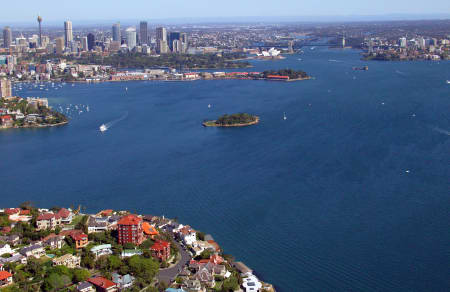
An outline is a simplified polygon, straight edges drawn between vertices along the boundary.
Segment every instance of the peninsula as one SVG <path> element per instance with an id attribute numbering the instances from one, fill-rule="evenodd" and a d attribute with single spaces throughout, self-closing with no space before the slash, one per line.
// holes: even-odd
<path id="1" fill-rule="evenodd" d="M 214 291 L 221 292 L 244 291 L 276 292 L 273 286 L 260 280 L 244 263 L 235 260 L 233 256 L 226 254 L 212 236 L 169 218 L 140 214 L 133 214 L 127 211 L 103 210 L 97 213 L 82 213 L 80 205 L 77 209 L 54 207 L 49 209 L 33 207 L 28 201 L 14 208 L 0 208 L 0 290 L 5 292 L 22 291 L 122 291 L 136 292 L 141 291 L 155 292 L 162 291 Z"/>
<path id="2" fill-rule="evenodd" d="M 236 113 L 238 114 L 233 114 L 231 115 L 225 114 L 217 119 L 218 120 L 205 121 L 201 124 L 206 127 L 238 127 L 254 125 L 258 123 L 259 123 L 259 117 L 257 116 L 251 115 L 247 113 Z"/>
<path id="3" fill-rule="evenodd" d="M 55 111 L 48 106 L 48 100 L 45 98 L 35 98 L 29 97 L 26 99 L 17 97 L 0 98 L 0 129 L 11 128 L 37 128 L 59 126 L 69 123 L 67 117 L 61 113 Z"/>

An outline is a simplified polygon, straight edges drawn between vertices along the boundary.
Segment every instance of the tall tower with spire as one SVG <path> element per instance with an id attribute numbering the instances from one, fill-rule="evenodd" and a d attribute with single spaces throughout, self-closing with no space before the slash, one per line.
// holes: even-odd
<path id="1" fill-rule="evenodd" d="M 42 18 L 39 14 L 37 18 L 37 19 L 39 26 L 39 47 L 42 47 L 42 29 L 41 24 L 43 19 Z"/>

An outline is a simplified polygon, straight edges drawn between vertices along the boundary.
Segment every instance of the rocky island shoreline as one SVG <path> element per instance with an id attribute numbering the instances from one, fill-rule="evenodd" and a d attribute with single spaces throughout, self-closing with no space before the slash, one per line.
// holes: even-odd
<path id="1" fill-rule="evenodd" d="M 258 116 L 254 116 L 246 113 L 236 113 L 238 114 L 234 114 L 230 115 L 226 114 L 220 117 L 216 120 L 213 120 L 205 121 L 201 124 L 205 127 L 243 127 L 248 126 L 255 125 L 259 123 L 260 119 Z"/>

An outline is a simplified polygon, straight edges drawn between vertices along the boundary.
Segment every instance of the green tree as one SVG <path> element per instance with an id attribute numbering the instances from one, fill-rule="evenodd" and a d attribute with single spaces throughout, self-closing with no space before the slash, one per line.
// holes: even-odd
<path id="1" fill-rule="evenodd" d="M 91 276 L 89 271 L 85 269 L 78 269 L 80 268 L 73 270 L 73 280 L 75 283 L 85 281 Z"/>

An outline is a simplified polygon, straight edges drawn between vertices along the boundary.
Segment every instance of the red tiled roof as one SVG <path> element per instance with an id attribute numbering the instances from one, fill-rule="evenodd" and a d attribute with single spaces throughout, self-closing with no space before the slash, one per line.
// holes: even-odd
<path id="1" fill-rule="evenodd" d="M 71 236 L 75 241 L 79 241 L 87 239 L 89 237 L 86 234 L 82 233 L 79 233 L 75 234 L 71 235 Z"/>
<path id="2" fill-rule="evenodd" d="M 20 209 L 18 208 L 9 208 L 5 209 L 4 213 L 8 215 L 12 215 L 20 212 Z"/>
<path id="3" fill-rule="evenodd" d="M 3 115 L 5 116 L 0 116 L 0 119 L 5 120 L 9 120 L 13 118 L 9 115 Z"/>
<path id="4" fill-rule="evenodd" d="M 64 208 L 63 208 L 59 210 L 57 214 L 62 218 L 66 218 L 70 216 L 70 211 Z"/>
<path id="5" fill-rule="evenodd" d="M 170 243 L 165 241 L 159 240 L 157 240 L 151 248 L 151 250 L 163 250 L 170 247 Z"/>
<path id="6" fill-rule="evenodd" d="M 20 213 L 20 215 L 30 215 L 30 210 L 21 210 Z"/>
<path id="7" fill-rule="evenodd" d="M 56 218 L 55 214 L 51 213 L 44 213 L 46 214 L 42 214 L 37 217 L 37 221 L 44 220 L 49 220 L 53 218 Z"/>
<path id="8" fill-rule="evenodd" d="M 147 222 L 143 222 L 142 226 L 143 228 L 144 233 L 148 235 L 155 235 L 159 234 L 155 227 L 151 225 Z"/>
<path id="9" fill-rule="evenodd" d="M 107 210 L 103 210 L 99 213 L 103 216 L 108 216 L 112 214 L 113 212 L 113 210 L 111 209 L 105 209 Z"/>
<path id="10" fill-rule="evenodd" d="M 73 230 L 64 230 L 59 233 L 59 235 L 64 236 L 70 236 L 72 237 L 78 234 L 82 234 L 84 233 L 80 230 L 76 230 L 77 229 Z"/>
<path id="11" fill-rule="evenodd" d="M 12 274 L 6 271 L 0 271 L 0 281 L 6 280 L 8 278 L 12 276 Z"/>
<path id="12" fill-rule="evenodd" d="M 89 278 L 87 281 L 96 286 L 101 288 L 106 289 L 113 287 L 117 286 L 116 285 L 115 283 L 105 278 L 101 277 L 97 277 L 93 278 Z"/>
<path id="13" fill-rule="evenodd" d="M 10 226 L 6 226 L 2 228 L 1 229 L 1 233 L 7 233 L 11 232 L 11 227 Z"/>
<path id="14" fill-rule="evenodd" d="M 123 217 L 118 221 L 117 225 L 138 225 L 142 220 L 142 219 L 134 215 L 128 215 Z"/>

